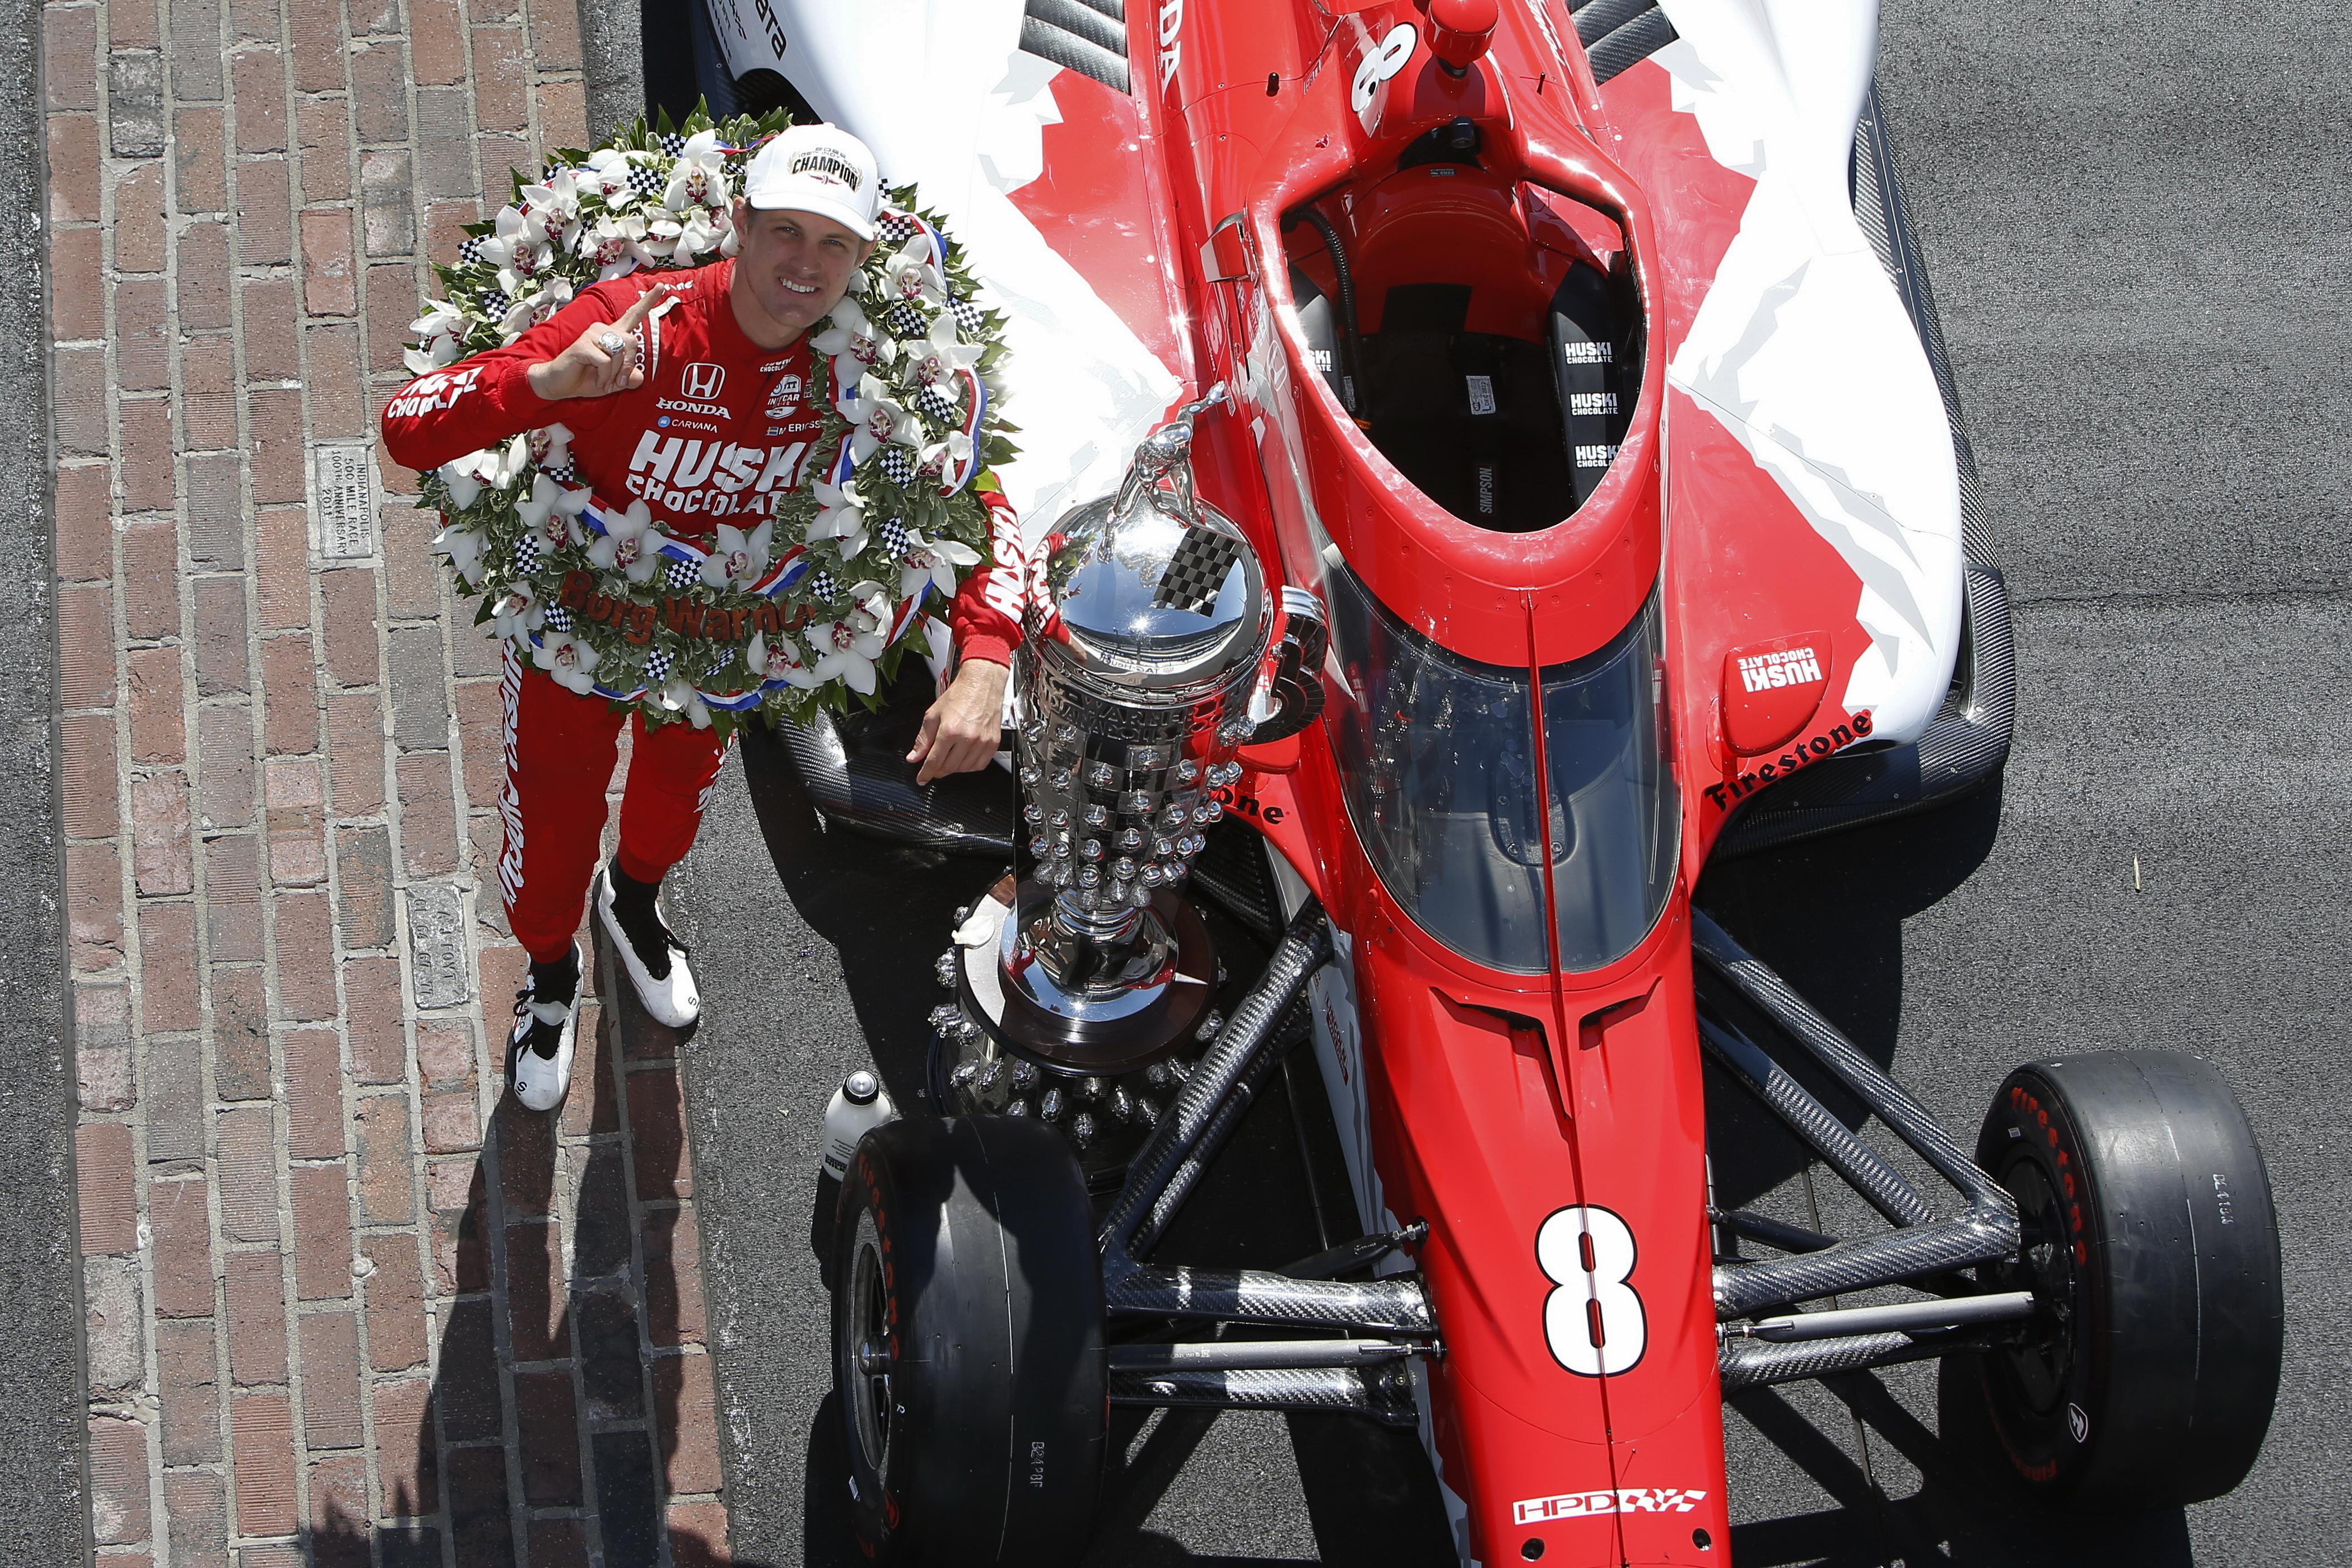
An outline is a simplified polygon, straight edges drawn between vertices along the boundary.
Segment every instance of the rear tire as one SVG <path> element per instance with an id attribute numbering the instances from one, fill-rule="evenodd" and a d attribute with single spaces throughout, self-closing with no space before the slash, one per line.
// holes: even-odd
<path id="1" fill-rule="evenodd" d="M 834 1375 L 848 1462 L 852 1523 L 864 1552 L 882 1564 L 1064 1563 L 1077 1560 L 1092 1531 L 1108 1433 L 1101 1280 L 1086 1186 L 1066 1142 L 1054 1127 L 1020 1119 L 896 1120 L 866 1134 L 844 1182 L 832 1255 Z"/>
<path id="2" fill-rule="evenodd" d="M 2020 1202 L 2021 1257 L 1982 1270 L 1990 1291 L 2033 1290 L 2042 1309 L 2023 1332 L 1980 1359 L 1979 1382 L 1996 1441 L 2010 1468 L 2035 1496 L 2095 1508 L 2139 1509 L 2199 1502 L 2233 1490 L 2252 1466 L 2270 1422 L 2280 1372 L 2284 1309 L 2277 1230 L 2264 1164 L 2241 1107 L 2212 1064 L 2177 1051 L 2113 1051 L 2055 1059 L 2018 1069 L 2002 1085 L 1979 1137 L 1978 1162 Z"/>

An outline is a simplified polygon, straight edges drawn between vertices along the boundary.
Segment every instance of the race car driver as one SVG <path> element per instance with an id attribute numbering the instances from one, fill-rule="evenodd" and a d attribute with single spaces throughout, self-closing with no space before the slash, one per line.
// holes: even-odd
<path id="1" fill-rule="evenodd" d="M 828 124 L 789 129 L 751 158 L 731 212 L 740 254 L 700 268 L 602 281 L 512 343 L 418 378 L 388 403 L 383 429 L 393 458 L 421 471 L 558 421 L 570 430 L 579 479 L 620 508 L 642 498 L 665 533 L 708 542 L 720 520 L 765 515 L 782 489 L 806 482 L 831 456 L 814 448 L 824 421 L 805 398 L 817 386 L 807 336 L 838 303 L 875 244 L 880 195 L 875 157 L 860 141 Z M 499 871 L 509 925 L 531 958 L 509 1046 L 509 1077 L 520 1103 L 552 1111 L 568 1089 L 583 954 L 576 938 L 593 877 L 597 911 L 647 1014 L 674 1028 L 696 1022 L 700 1001 L 680 944 L 656 904 L 662 877 L 691 847 L 725 743 L 683 721 L 635 728 L 614 856 L 595 874 L 624 706 L 569 691 L 508 647 L 505 669 L 505 841 Z M 950 610 L 957 672 L 927 714 L 912 753 L 920 781 L 985 766 L 998 748 L 1006 671 L 1020 623 L 990 602 L 991 564 L 968 578 Z M 992 490 L 998 559 L 1017 562 L 1018 522 Z"/>

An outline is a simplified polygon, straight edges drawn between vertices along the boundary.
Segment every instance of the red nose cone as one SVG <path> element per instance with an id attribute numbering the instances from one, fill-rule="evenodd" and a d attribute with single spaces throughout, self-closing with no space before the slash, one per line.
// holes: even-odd
<path id="1" fill-rule="evenodd" d="M 1439 59 L 1457 76 L 1487 51 L 1497 19 L 1497 0 L 1431 0 L 1426 12 L 1430 27 L 1429 45 Z"/>

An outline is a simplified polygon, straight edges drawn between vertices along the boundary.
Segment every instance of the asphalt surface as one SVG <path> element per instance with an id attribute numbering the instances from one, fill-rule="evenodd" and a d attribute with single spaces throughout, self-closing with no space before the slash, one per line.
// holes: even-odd
<path id="1" fill-rule="evenodd" d="M 0 107 L 0 268 L 19 281 L 17 308 L 0 316 L 0 549 L 13 566 L 0 580 L 0 885 L 14 890 L 0 904 L 0 1563 L 68 1563 L 86 1553 L 79 1258 L 74 1238 L 74 1081 L 69 1052 L 60 855 L 47 348 L 47 309 L 38 5 L 27 0 L 0 4 L 0 74 L 22 84 Z"/>
<path id="2" fill-rule="evenodd" d="M 1942 1443 L 1933 1366 L 1743 1396 L 1727 1417 L 1738 1563 L 2233 1564 L 2352 1561 L 2352 1364 L 2332 1330 L 2352 1309 L 2326 1239 L 2352 1113 L 2346 1002 L 2352 802 L 2339 759 L 2352 753 L 2352 515 L 2343 311 L 2352 154 L 2336 64 L 2352 54 L 2352 24 L 2315 3 L 2207 26 L 2159 8 L 1963 4 L 1888 0 L 1880 82 L 1971 428 L 2015 611 L 2021 685 L 2015 748 L 2003 788 L 1941 813 L 1712 872 L 1701 900 L 1968 1138 L 2011 1065 L 2063 1050 L 2185 1047 L 2221 1062 L 2254 1124 L 2274 1186 L 2287 1270 L 2287 1364 L 2271 1440 L 2251 1479 L 2231 1497 L 2157 1516 L 2068 1520 L 2028 1512 L 1973 1458 L 1961 1405 Z M 759 1564 L 850 1563 L 827 1427 L 824 1306 L 806 1239 L 819 1115 L 834 1082 L 872 1057 L 901 1097 L 911 1094 L 949 911 L 991 873 L 821 832 L 768 751 L 730 764 L 675 893 L 710 1015 L 687 1067 L 738 1554 Z M 1097 1563 L 1420 1561 L 1398 1533 L 1369 1556 L 1346 1531 L 1381 1454 L 1261 1416 L 1167 1421 L 1123 1451 Z M 1853 1206 L 1768 1138 L 1718 1155 L 1727 1193 L 1835 1225 Z M 1268 1254 L 1298 1239 L 1296 1165 L 1269 1121 L 1234 1158 L 1262 1175 L 1244 1240 Z M 1754 1124 L 1727 1096 L 1718 1128 Z"/>

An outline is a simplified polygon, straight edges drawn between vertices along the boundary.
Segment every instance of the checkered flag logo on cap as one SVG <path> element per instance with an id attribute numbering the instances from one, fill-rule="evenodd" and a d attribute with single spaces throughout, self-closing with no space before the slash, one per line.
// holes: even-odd
<path id="1" fill-rule="evenodd" d="M 1239 555 L 1242 543 L 1211 528 L 1194 525 L 1175 549 L 1152 601 L 1156 606 L 1182 609 L 1197 613 L 1208 612 Z"/>

